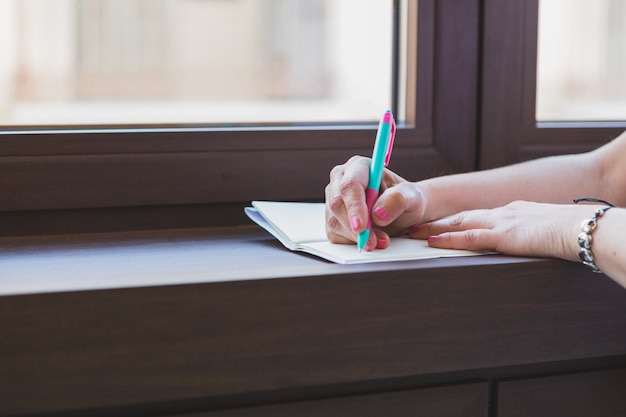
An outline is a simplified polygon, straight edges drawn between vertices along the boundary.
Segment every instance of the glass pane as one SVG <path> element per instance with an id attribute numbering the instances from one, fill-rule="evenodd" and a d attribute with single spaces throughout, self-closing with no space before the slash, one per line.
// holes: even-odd
<path id="1" fill-rule="evenodd" d="M 0 0 L 0 125 L 116 124 L 257 123 L 349 121 L 376 121 L 391 104 L 392 33 L 393 0 L 378 0 L 365 3 L 361 0 Z"/>
<path id="2" fill-rule="evenodd" d="M 538 121 L 619 121 L 626 120 L 626 0 L 541 0 L 539 12 L 539 28 L 536 117 Z"/>

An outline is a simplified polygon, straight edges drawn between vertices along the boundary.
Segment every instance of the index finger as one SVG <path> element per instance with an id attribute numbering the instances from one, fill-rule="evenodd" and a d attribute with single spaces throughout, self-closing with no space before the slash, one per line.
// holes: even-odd
<path id="1" fill-rule="evenodd" d="M 370 215 L 366 203 L 365 192 L 369 179 L 369 167 L 371 162 L 368 158 L 360 157 L 353 157 L 346 163 L 340 177 L 335 178 L 337 186 L 336 191 L 341 200 L 346 211 L 349 223 L 353 232 L 359 233 L 365 229 L 368 223 Z M 333 177 L 330 181 L 333 182 Z"/>

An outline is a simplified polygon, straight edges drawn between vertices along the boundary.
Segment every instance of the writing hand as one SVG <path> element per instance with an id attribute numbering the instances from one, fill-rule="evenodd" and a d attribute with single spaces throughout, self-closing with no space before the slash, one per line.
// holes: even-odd
<path id="1" fill-rule="evenodd" d="M 326 200 L 326 234 L 330 241 L 336 243 L 354 243 L 358 233 L 365 229 L 368 221 L 368 215 L 372 216 L 375 231 L 370 236 L 366 250 L 371 250 L 375 248 L 384 249 L 389 245 L 389 236 L 404 234 L 408 231 L 410 226 L 423 221 L 425 198 L 421 189 L 414 183 L 409 182 L 388 169 L 384 170 L 379 197 L 374 206 L 372 213 L 368 213 L 365 201 L 365 190 L 368 184 L 370 159 L 359 156 L 354 156 L 344 164 L 336 166 L 330 173 L 330 181 L 325 190 Z"/>

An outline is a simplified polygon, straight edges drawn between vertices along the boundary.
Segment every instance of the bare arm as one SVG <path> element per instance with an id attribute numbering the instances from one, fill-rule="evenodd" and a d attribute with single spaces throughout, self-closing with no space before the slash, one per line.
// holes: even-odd
<path id="1" fill-rule="evenodd" d="M 626 205 L 626 161 L 626 132 L 612 142 L 595 151 L 583 154 L 550 157 L 490 170 L 430 179 L 418 183 L 427 199 L 425 220 L 433 220 L 468 209 L 499 207 L 515 200 L 567 204 L 572 203 L 573 198 L 584 197 L 592 197 L 601 198 L 617 205 Z"/>
<path id="2" fill-rule="evenodd" d="M 446 201 L 452 206 L 437 207 L 429 206 L 433 211 L 427 214 L 438 220 L 421 225 L 411 235 L 417 238 L 428 239 L 430 245 L 435 247 L 492 250 L 515 255 L 551 257 L 580 262 L 578 238 L 583 220 L 592 217 L 598 205 L 572 204 L 573 197 L 596 197 L 604 199 L 618 206 L 607 211 L 598 219 L 596 228 L 592 233 L 592 250 L 596 266 L 626 289 L 626 209 L 620 207 L 626 206 L 626 134 L 622 134 L 618 139 L 590 153 L 542 159 L 495 170 L 458 176 L 455 182 L 452 177 L 424 181 L 425 194 L 436 201 Z M 472 196 L 457 187 L 465 181 L 470 181 L 472 192 L 475 184 L 489 192 Z M 457 197 L 465 194 L 463 200 Z"/>
<path id="3" fill-rule="evenodd" d="M 371 216 L 377 228 L 370 238 L 369 249 L 387 247 L 389 235 L 409 232 L 410 236 L 428 240 L 431 247 L 491 250 L 514 255 L 554 257 L 578 262 L 578 237 L 582 220 L 591 217 L 598 206 L 572 204 L 573 198 L 586 197 L 601 198 L 619 206 L 608 211 L 598 220 L 598 226 L 594 232 L 592 248 L 597 266 L 626 289 L 626 208 L 626 192 L 626 132 L 610 143 L 590 153 L 545 158 L 491 170 L 434 178 L 412 184 L 390 171 L 385 172 L 381 194 L 375 204 Z M 327 215 L 327 234 L 331 241 L 341 243 L 353 242 L 357 233 L 366 226 L 368 213 L 365 204 L 364 191 L 367 181 L 369 161 L 365 158 L 356 157 L 332 170 L 330 182 L 326 189 Z"/>

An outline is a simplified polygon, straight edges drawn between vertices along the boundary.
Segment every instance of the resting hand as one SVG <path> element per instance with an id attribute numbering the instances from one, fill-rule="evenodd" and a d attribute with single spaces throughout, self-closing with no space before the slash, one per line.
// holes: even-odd
<path id="1" fill-rule="evenodd" d="M 580 223 L 583 218 L 589 217 L 590 207 L 585 206 L 546 204 L 517 201 L 505 206 L 487 210 L 470 210 L 412 228 L 411 238 L 428 239 L 430 247 L 461 249 L 484 251 L 491 250 L 506 254 L 524 256 L 554 257 L 571 260 L 578 260 L 577 236 L 580 232 Z"/>
<path id="2" fill-rule="evenodd" d="M 425 198 L 423 192 L 415 183 L 411 183 L 389 170 L 385 169 L 381 184 L 380 195 L 373 208 L 372 213 L 368 213 L 365 198 L 365 192 L 369 178 L 369 168 L 371 160 L 365 157 L 355 156 L 344 164 L 335 167 L 330 174 L 330 181 L 325 190 L 326 202 L 326 234 L 330 241 L 336 243 L 354 243 L 358 234 L 366 228 L 368 223 L 368 218 L 371 214 L 374 228 L 366 246 L 366 250 L 377 248 L 386 248 L 389 243 L 389 235 L 405 234 L 411 226 L 422 221 L 425 204 Z"/>

